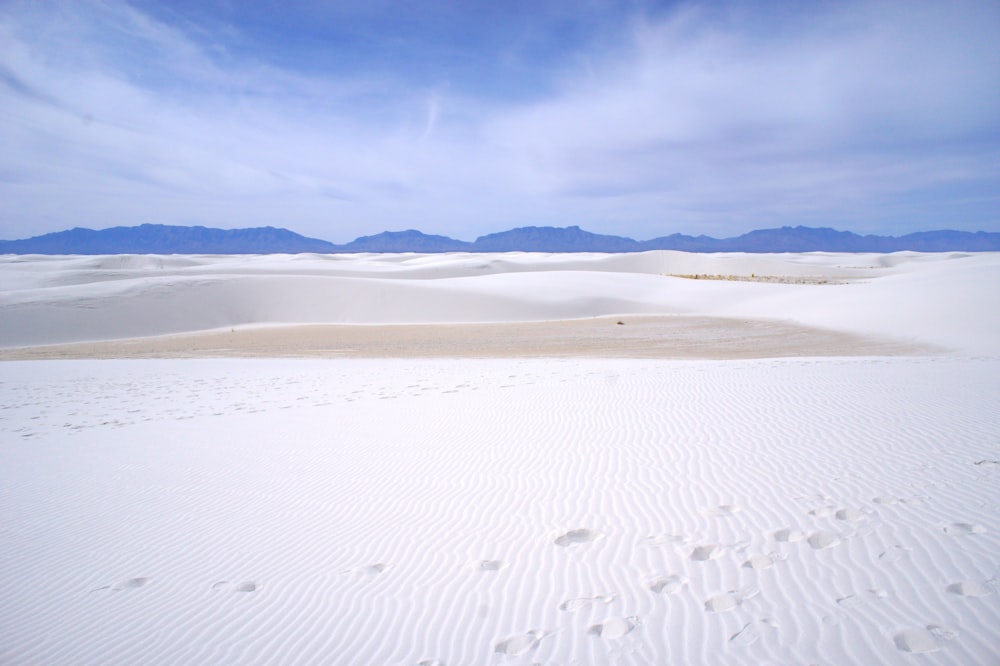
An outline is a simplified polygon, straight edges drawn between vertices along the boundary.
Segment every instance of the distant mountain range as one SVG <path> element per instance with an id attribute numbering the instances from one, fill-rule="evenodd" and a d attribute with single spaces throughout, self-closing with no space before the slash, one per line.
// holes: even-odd
<path id="1" fill-rule="evenodd" d="M 20 240 L 0 241 L 0 254 L 223 254 L 407 252 L 425 253 L 530 251 L 537 252 L 633 252 L 652 250 L 679 250 L 693 252 L 798 252 L 821 251 L 852 252 L 891 252 L 905 250 L 928 252 L 953 251 L 1000 251 L 1000 232 L 931 231 L 908 234 L 901 237 L 862 235 L 826 228 L 792 227 L 758 230 L 735 237 L 722 239 L 674 234 L 643 241 L 617 236 L 590 233 L 577 227 L 523 227 L 479 237 L 473 243 L 411 230 L 364 236 L 343 245 L 302 236 L 285 229 L 270 227 L 226 230 L 202 227 L 144 224 L 139 226 L 95 230 L 78 228 Z"/>

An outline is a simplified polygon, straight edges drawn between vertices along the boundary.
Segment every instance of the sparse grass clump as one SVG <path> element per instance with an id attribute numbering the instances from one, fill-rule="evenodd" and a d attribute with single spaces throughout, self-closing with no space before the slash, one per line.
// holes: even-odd
<path id="1" fill-rule="evenodd" d="M 711 280 L 772 283 L 781 284 L 845 284 L 846 280 L 841 280 L 815 276 L 794 276 L 758 275 L 754 274 L 746 275 L 724 274 L 667 274 L 668 276 L 695 280 Z"/>

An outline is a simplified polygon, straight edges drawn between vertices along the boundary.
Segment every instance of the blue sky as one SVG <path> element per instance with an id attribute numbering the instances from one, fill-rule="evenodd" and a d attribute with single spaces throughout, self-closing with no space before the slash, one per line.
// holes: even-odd
<path id="1" fill-rule="evenodd" d="M 645 239 L 677 232 L 729 237 L 757 228 L 804 224 L 886 235 L 941 228 L 1000 231 L 1000 4 L 994 0 L 942 2 L 700 2 L 460 0 L 305 2 L 83 0 L 44 2 L 0 0 L 0 238 L 20 238 L 77 226 L 96 228 L 144 223 L 195 224 L 226 228 L 271 225 L 338 242 L 381 231 L 414 228 L 468 240 L 483 234 L 526 225 L 569 226 Z"/>

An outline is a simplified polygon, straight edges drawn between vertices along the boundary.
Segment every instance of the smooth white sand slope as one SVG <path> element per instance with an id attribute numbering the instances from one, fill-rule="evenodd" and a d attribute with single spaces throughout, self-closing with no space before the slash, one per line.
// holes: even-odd
<path id="1" fill-rule="evenodd" d="M 629 314 L 680 315 L 769 320 L 886 339 L 896 342 L 939 346 L 972 353 L 1000 354 L 1000 309 L 989 306 L 1000 291 L 1000 253 L 862 255 L 818 253 L 795 255 L 699 254 L 652 252 L 629 255 L 576 254 L 314 255 L 228 257 L 208 256 L 0 257 L 0 348 L 148 336 L 259 325 L 342 323 L 351 324 L 543 321 Z M 825 279 L 847 284 L 790 284 L 669 277 L 696 274 Z"/>
<path id="2" fill-rule="evenodd" d="M 546 664 L 775 663 L 996 664 L 1000 642 L 1000 360 L 843 358 L 711 362 L 600 360 L 245 360 L 8 362 L 0 365 L 0 532 L 0 662 L 7 664 Z"/>

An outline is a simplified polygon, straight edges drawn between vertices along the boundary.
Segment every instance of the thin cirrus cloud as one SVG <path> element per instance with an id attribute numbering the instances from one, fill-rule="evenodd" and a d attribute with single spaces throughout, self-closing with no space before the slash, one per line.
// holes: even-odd
<path id="1" fill-rule="evenodd" d="M 519 145 L 535 169 L 525 178 L 554 190 L 593 197 L 630 196 L 692 211 L 714 211 L 721 217 L 752 212 L 770 219 L 820 218 L 833 212 L 858 225 L 881 223 L 867 217 L 905 194 L 931 187 L 980 187 L 985 194 L 995 188 L 998 164 L 997 122 L 1000 100 L 998 49 L 989 42 L 997 18 L 914 5 L 904 17 L 888 13 L 891 6 L 856 6 L 852 13 L 794 18 L 777 36 L 716 27 L 704 12 L 696 8 L 657 25 L 641 25 L 629 52 L 604 71 L 568 83 L 566 94 L 503 118 L 501 133 L 510 145 Z M 997 225 L 997 200 L 992 199 L 979 223 Z"/>
<path id="2" fill-rule="evenodd" d="M 149 222 L 235 227 L 270 224 L 337 241 L 389 229 L 416 228 L 463 238 L 526 224 L 580 225 L 594 231 L 645 238 L 677 232 L 729 235 L 782 224 L 829 225 L 863 232 L 898 233 L 930 228 L 999 229 L 1000 217 L 1000 48 L 994 44 L 1000 11 L 993 3 L 858 2 L 776 8 L 774 3 L 652 6 L 591 2 L 574 14 L 513 2 L 507 15 L 430 2 L 426 17 L 386 2 L 323 13 L 321 5 L 269 24 L 266 12 L 172 13 L 116 0 L 41 6 L 15 3 L 0 9 L 0 237 L 22 237 L 75 226 L 101 227 Z"/>

